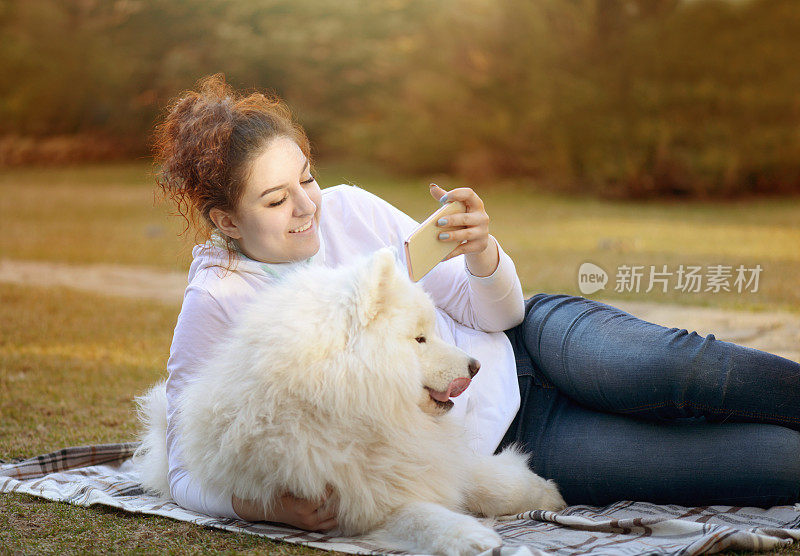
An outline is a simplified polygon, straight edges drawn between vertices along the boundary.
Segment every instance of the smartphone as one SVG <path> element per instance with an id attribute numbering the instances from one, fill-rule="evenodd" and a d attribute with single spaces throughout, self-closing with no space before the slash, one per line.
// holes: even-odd
<path id="1" fill-rule="evenodd" d="M 460 245 L 450 241 L 439 241 L 438 234 L 448 229 L 437 227 L 436 222 L 441 218 L 452 214 L 466 212 L 466 205 L 459 200 L 447 203 L 432 214 L 413 231 L 404 243 L 409 276 L 413 282 L 417 282 L 453 251 Z M 454 227 L 449 230 L 463 229 L 463 227 Z"/>

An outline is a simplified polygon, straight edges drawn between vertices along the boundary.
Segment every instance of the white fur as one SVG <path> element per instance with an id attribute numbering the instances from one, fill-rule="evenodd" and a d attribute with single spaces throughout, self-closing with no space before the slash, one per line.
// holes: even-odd
<path id="1" fill-rule="evenodd" d="M 152 387 L 146 394 L 136 398 L 138 409 L 138 415 L 142 428 L 141 443 L 133 455 L 133 462 L 139 472 L 142 484 L 147 490 L 162 497 L 169 497 L 170 491 L 167 473 L 168 469 L 167 449 L 166 445 L 167 407 L 166 394 L 163 381 Z"/>
<path id="2" fill-rule="evenodd" d="M 425 387 L 441 391 L 455 378 L 468 377 L 469 356 L 436 336 L 434 306 L 420 286 L 412 283 L 398 270 L 391 251 L 384 249 L 360 263 L 336 269 L 310 266 L 289 276 L 267 291 L 252 305 L 192 383 L 186 386 L 177 406 L 177 425 L 186 467 L 199 481 L 229 495 L 268 502 L 286 490 L 306 499 L 322 498 L 328 485 L 332 485 L 340 530 L 345 535 L 363 534 L 413 551 L 452 554 L 476 553 L 501 544 L 500 536 L 465 512 L 493 516 L 535 509 L 559 510 L 565 506 L 554 484 L 529 471 L 525 456 L 511 448 L 496 456 L 475 455 L 463 440 L 463 430 L 430 397 Z M 166 493 L 163 383 L 139 399 L 147 428 L 136 460 L 146 489 Z"/>

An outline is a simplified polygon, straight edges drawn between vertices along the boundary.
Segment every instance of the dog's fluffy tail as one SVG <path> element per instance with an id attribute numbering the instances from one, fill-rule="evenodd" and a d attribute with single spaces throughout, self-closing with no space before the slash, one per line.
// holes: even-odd
<path id="1" fill-rule="evenodd" d="M 170 491 L 168 477 L 168 463 L 166 439 L 167 411 L 165 380 L 154 386 L 145 394 L 136 398 L 138 415 L 141 428 L 140 436 L 141 444 L 133 456 L 133 462 L 136 469 L 139 474 L 141 483 L 145 490 L 152 492 L 161 497 L 170 497 Z"/>

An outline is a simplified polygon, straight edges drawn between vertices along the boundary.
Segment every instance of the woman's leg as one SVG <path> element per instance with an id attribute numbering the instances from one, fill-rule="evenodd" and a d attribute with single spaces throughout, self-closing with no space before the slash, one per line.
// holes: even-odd
<path id="1" fill-rule="evenodd" d="M 766 507 L 793 503 L 800 498 L 800 432 L 776 425 L 747 423 L 699 424 L 657 423 L 585 408 L 542 381 L 533 368 L 521 361 L 519 378 L 523 404 L 500 447 L 516 442 L 533 454 L 529 465 L 540 476 L 555 480 L 568 504 L 606 505 L 619 500 L 635 500 L 691 506 L 716 504 Z"/>
<path id="2" fill-rule="evenodd" d="M 526 301 L 526 320 L 516 329 L 521 333 L 524 347 L 541 376 L 569 398 L 590 409 L 628 415 L 659 422 L 703 421 L 714 422 L 746 421 L 778 424 L 800 430 L 800 364 L 769 353 L 717 340 L 711 335 L 705 337 L 676 328 L 668 328 L 641 320 L 623 311 L 595 301 L 573 296 L 539 294 Z M 800 452 L 793 456 L 800 460 Z"/>

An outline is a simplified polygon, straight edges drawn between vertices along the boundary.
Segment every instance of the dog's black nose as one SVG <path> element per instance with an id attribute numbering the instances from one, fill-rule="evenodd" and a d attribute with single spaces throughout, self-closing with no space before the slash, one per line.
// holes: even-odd
<path id="1" fill-rule="evenodd" d="M 477 373 L 480 368 L 480 363 L 477 359 L 471 358 L 469 362 L 468 367 L 470 378 L 473 378 Z"/>

